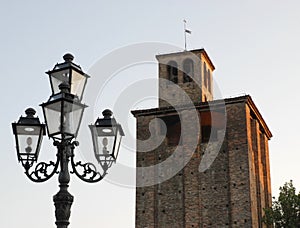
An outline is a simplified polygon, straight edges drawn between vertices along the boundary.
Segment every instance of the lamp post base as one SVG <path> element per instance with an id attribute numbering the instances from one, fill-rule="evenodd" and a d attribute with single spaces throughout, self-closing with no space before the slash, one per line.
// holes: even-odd
<path id="1" fill-rule="evenodd" d="M 69 224 L 69 220 L 71 211 L 70 211 L 73 201 L 74 197 L 68 192 L 67 188 L 61 188 L 59 192 L 55 195 L 54 195 L 53 199 L 55 207 L 55 214 L 56 220 L 55 224 L 57 225 L 57 228 L 67 228 Z"/>

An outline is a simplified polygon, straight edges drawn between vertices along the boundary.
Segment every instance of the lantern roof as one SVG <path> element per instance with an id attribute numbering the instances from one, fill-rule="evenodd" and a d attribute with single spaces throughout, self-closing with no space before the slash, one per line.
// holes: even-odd
<path id="1" fill-rule="evenodd" d="M 81 68 L 80 65 L 78 65 L 72 62 L 74 58 L 74 56 L 72 54 L 68 53 L 64 55 L 63 58 L 65 61 L 66 62 L 58 63 L 57 63 L 51 71 L 47 71 L 46 73 L 48 74 L 53 73 L 53 72 L 63 70 L 61 69 L 71 68 L 79 72 L 80 73 L 84 74 L 84 73 Z M 89 77 L 91 76 L 86 75 Z"/>

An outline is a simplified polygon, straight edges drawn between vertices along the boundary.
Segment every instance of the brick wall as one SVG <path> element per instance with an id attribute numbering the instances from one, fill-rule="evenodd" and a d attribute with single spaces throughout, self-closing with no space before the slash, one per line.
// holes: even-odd
<path id="1" fill-rule="evenodd" d="M 180 171 L 172 170 L 172 165 L 166 170 L 177 173 L 167 181 L 159 182 L 159 178 L 163 179 L 164 172 L 161 171 L 167 167 L 158 166 L 150 172 L 154 179 L 157 178 L 159 184 L 136 188 L 136 228 L 163 228 L 219 227 L 263 227 L 261 220 L 263 213 L 263 208 L 271 204 L 268 140 L 271 136 L 267 134 L 260 116 L 256 113 L 249 97 L 230 99 L 226 101 L 227 122 L 224 141 L 220 140 L 208 143 L 199 142 L 197 147 L 187 165 Z M 158 147 L 149 152 L 138 152 L 141 145 L 139 140 L 137 144 L 137 167 L 148 167 L 162 162 L 174 155 L 174 150 L 179 148 L 182 153 L 176 155 L 173 159 L 174 164 L 184 163 L 186 155 L 190 153 L 189 143 L 176 146 L 169 144 L 167 138 Z M 165 113 L 159 109 L 148 110 L 136 112 L 137 122 L 137 138 L 144 141 L 150 137 L 149 128 L 150 121 L 156 117 L 167 119 L 176 114 L 176 110 Z M 204 157 L 217 153 L 217 155 L 211 166 L 203 172 L 199 172 L 199 164 Z M 200 105 L 196 107 L 199 112 L 208 110 Z M 192 121 L 185 123 L 189 128 L 194 128 Z M 145 175 L 137 172 L 137 181 Z M 194 139 L 196 135 L 188 135 L 188 139 Z"/>

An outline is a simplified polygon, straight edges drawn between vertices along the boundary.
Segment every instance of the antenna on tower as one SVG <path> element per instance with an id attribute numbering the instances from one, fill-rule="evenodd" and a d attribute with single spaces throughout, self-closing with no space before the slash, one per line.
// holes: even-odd
<path id="1" fill-rule="evenodd" d="M 187 29 L 186 26 L 187 21 L 185 19 L 183 20 L 184 24 L 184 49 L 186 52 L 187 48 L 187 41 L 186 36 L 187 32 L 189 34 L 191 34 L 191 30 Z"/>

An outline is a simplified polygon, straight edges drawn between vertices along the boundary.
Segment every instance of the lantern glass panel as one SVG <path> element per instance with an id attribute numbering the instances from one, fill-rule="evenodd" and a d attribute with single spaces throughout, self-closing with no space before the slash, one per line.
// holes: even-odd
<path id="1" fill-rule="evenodd" d="M 63 121 L 64 131 L 68 134 L 74 135 L 74 137 L 76 137 L 79 129 L 83 113 L 85 106 L 74 103 L 68 102 L 65 103 L 64 112 L 64 116 Z"/>
<path id="2" fill-rule="evenodd" d="M 78 96 L 79 99 L 81 100 L 85 86 L 87 79 L 87 77 L 85 75 L 78 72 L 74 70 L 72 70 L 71 89 L 71 94 Z"/>
<path id="3" fill-rule="evenodd" d="M 61 102 L 56 102 L 51 104 L 43 106 L 44 110 L 45 120 L 46 120 L 48 132 L 49 136 L 55 135 L 59 133 L 61 129 L 60 130 L 61 122 Z"/>
<path id="4" fill-rule="evenodd" d="M 91 129 L 93 136 L 93 137 L 95 140 L 94 144 L 95 154 L 97 156 L 102 155 L 106 156 L 105 155 L 109 156 L 113 151 L 114 140 L 115 138 L 114 132 L 112 127 L 105 127 L 93 126 Z"/>
<path id="5" fill-rule="evenodd" d="M 116 127 L 117 131 L 115 139 L 114 150 L 114 152 L 113 156 L 116 160 L 117 159 L 120 147 L 122 136 L 122 135 L 119 128 L 120 127 L 119 125 L 117 129 Z"/>
<path id="6" fill-rule="evenodd" d="M 66 70 L 61 70 L 56 72 L 52 72 L 50 76 L 51 83 L 52 87 L 52 90 L 53 94 L 59 93 L 60 92 L 59 85 L 64 82 L 68 82 L 66 83 L 70 84 L 70 69 L 64 69 Z"/>
<path id="7" fill-rule="evenodd" d="M 36 161 L 38 156 L 39 150 L 40 145 L 42 140 L 43 128 L 40 126 L 31 126 L 17 125 L 16 128 L 16 132 L 17 132 L 19 152 L 18 156 L 19 160 L 32 160 Z"/>

